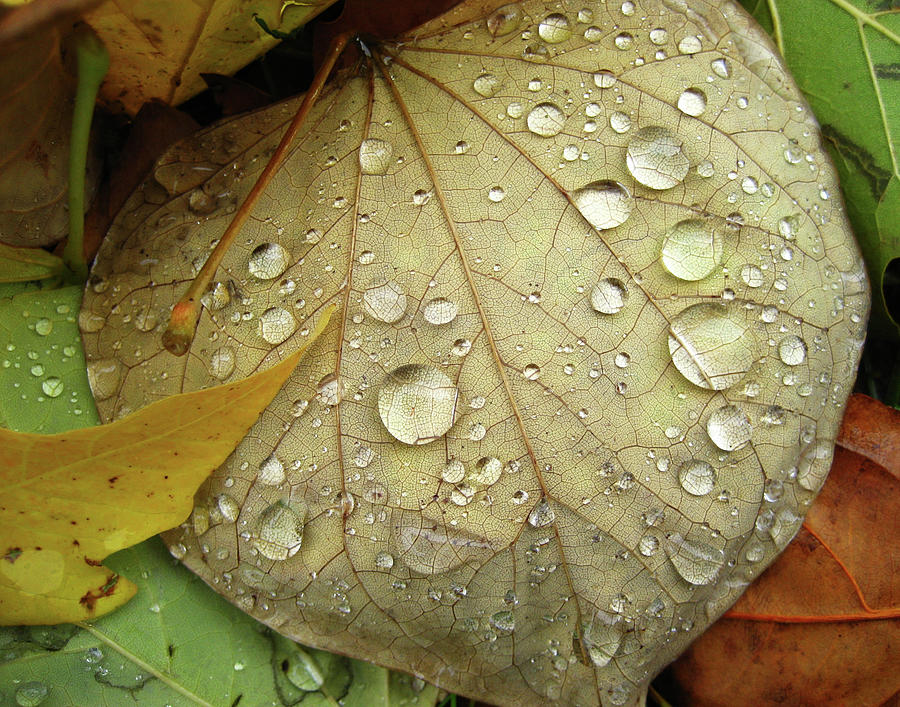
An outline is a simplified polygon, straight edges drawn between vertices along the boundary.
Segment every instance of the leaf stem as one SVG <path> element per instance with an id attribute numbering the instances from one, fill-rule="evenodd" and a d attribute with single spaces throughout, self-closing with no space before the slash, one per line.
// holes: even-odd
<path id="1" fill-rule="evenodd" d="M 200 297 L 208 288 L 225 255 L 256 204 L 287 156 L 288 150 L 322 91 L 329 75 L 337 60 L 354 33 L 346 31 L 333 39 L 325 58 L 299 108 L 266 166 L 219 241 L 186 292 L 174 306 L 168 326 L 162 337 L 163 346 L 174 355 L 180 356 L 186 353 L 193 339 L 200 312 Z"/>
<path id="2" fill-rule="evenodd" d="M 784 57 L 783 30 L 780 16 L 777 4 L 774 0 L 767 0 L 768 5 L 773 25 L 773 38 L 780 54 Z"/>
<path id="3" fill-rule="evenodd" d="M 81 24 L 75 31 L 74 37 L 78 79 L 73 111 L 69 158 L 68 189 L 69 233 L 63 253 L 63 260 L 70 270 L 82 281 L 86 280 L 88 271 L 84 250 L 84 213 L 86 165 L 91 126 L 97 94 L 103 79 L 109 67 L 109 55 L 103 43 L 90 27 Z"/>
<path id="4" fill-rule="evenodd" d="M 892 31 L 872 16 L 859 9 L 846 0 L 829 0 L 835 5 L 842 9 L 855 18 L 862 24 L 867 24 L 880 33 L 897 44 L 900 44 L 900 36 Z"/>

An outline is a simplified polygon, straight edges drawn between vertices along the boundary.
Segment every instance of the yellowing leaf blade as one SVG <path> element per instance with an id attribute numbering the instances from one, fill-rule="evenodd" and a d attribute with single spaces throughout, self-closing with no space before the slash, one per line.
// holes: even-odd
<path id="1" fill-rule="evenodd" d="M 325 312 L 305 345 L 276 365 L 254 376 L 218 387 L 167 398 L 111 424 L 52 435 L 37 435 L 0 429 L 0 478 L 7 490 L 0 513 L 0 530 L 5 558 L 0 579 L 0 621 L 4 624 L 41 624 L 80 620 L 107 612 L 129 597 L 116 585 L 110 586 L 110 573 L 98 566 L 108 554 L 135 544 L 182 521 L 189 513 L 196 488 L 228 455 L 284 383 L 308 347 L 326 325 L 331 312 Z"/>

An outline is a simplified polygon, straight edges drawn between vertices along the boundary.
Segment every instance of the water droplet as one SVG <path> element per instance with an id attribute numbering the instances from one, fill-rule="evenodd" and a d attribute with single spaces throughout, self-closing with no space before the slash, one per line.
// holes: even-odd
<path id="1" fill-rule="evenodd" d="M 705 93 L 698 88 L 690 88 L 683 91 L 678 100 L 677 105 L 681 112 L 692 117 L 697 117 L 701 115 L 705 112 L 707 105 L 707 98 Z"/>
<path id="2" fill-rule="evenodd" d="M 118 391 L 121 373 L 120 363 L 115 359 L 99 359 L 88 364 L 87 369 L 88 381 L 95 400 L 99 401 L 108 399 Z"/>
<path id="3" fill-rule="evenodd" d="M 778 347 L 779 357 L 784 364 L 791 366 L 797 366 L 801 364 L 806 360 L 807 354 L 807 344 L 798 336 L 794 335 L 790 335 L 781 340 Z"/>
<path id="4" fill-rule="evenodd" d="M 486 538 L 430 521 L 417 514 L 415 518 L 403 519 L 392 527 L 397 550 L 396 555 L 411 571 L 425 575 L 440 574 L 457 568 L 465 564 L 474 570 L 495 554 L 494 546 Z"/>
<path id="5" fill-rule="evenodd" d="M 395 323 L 403 317 L 407 306 L 407 297 L 398 283 L 392 280 L 387 282 L 380 281 L 369 286 L 363 294 L 363 303 L 366 310 L 376 320 L 386 323 Z"/>
<path id="6" fill-rule="evenodd" d="M 830 468 L 833 452 L 833 442 L 826 440 L 818 440 L 810 443 L 801 454 L 797 467 L 797 480 L 800 486 L 808 491 L 818 491 L 824 482 Z"/>
<path id="7" fill-rule="evenodd" d="M 680 466 L 678 473 L 679 482 L 685 491 L 695 496 L 705 496 L 714 489 L 716 481 L 716 473 L 713 467 L 707 462 L 697 459 L 689 459 Z"/>
<path id="8" fill-rule="evenodd" d="M 389 570 L 394 566 L 394 559 L 392 555 L 383 551 L 379 551 L 375 557 L 375 566 L 380 569 Z"/>
<path id="9" fill-rule="evenodd" d="M 333 372 L 322 377 L 317 385 L 316 392 L 316 398 L 322 405 L 329 406 L 334 406 L 339 404 L 343 395 L 343 387 L 339 378 Z"/>
<path id="10" fill-rule="evenodd" d="M 641 555 L 648 557 L 655 555 L 659 547 L 659 540 L 657 536 L 652 534 L 647 534 L 641 538 L 638 545 L 638 549 Z"/>
<path id="11" fill-rule="evenodd" d="M 504 199 L 506 195 L 505 190 L 499 186 L 495 186 L 490 188 L 488 193 L 488 197 L 491 202 L 498 203 Z"/>
<path id="12" fill-rule="evenodd" d="M 471 348 L 472 344 L 470 340 L 463 338 L 455 340 L 451 348 L 451 353 L 456 356 L 461 357 L 467 355 Z"/>
<path id="13" fill-rule="evenodd" d="M 59 396 L 63 393 L 65 387 L 63 381 L 59 378 L 55 376 L 51 376 L 42 381 L 41 387 L 44 394 L 51 398 L 55 398 Z"/>
<path id="14" fill-rule="evenodd" d="M 631 127 L 632 122 L 630 117 L 622 111 L 614 111 L 609 118 L 609 125 L 616 133 L 623 134 L 628 131 Z"/>
<path id="15" fill-rule="evenodd" d="M 521 7 L 516 3 L 513 3 L 502 6 L 489 15 L 486 21 L 487 28 L 490 34 L 495 37 L 506 35 L 516 30 L 521 22 L 522 14 Z"/>
<path id="16" fill-rule="evenodd" d="M 40 318 L 35 323 L 34 329 L 35 333 L 41 336 L 47 336 L 53 331 L 53 322 L 47 318 Z"/>
<path id="17" fill-rule="evenodd" d="M 225 522 L 235 522 L 240 513 L 240 506 L 234 498 L 227 494 L 221 494 L 216 497 L 217 508 Z"/>
<path id="18" fill-rule="evenodd" d="M 230 376 L 233 372 L 235 367 L 236 358 L 234 349 L 229 346 L 223 346 L 212 353 L 210 360 L 210 372 L 212 376 L 220 380 L 224 380 Z"/>
<path id="19" fill-rule="evenodd" d="M 420 364 L 408 364 L 395 369 L 389 373 L 378 393 L 378 408 L 380 417 L 387 431 L 398 440 L 407 444 L 425 444 L 439 439 L 453 426 L 457 413 L 458 389 L 444 373 L 431 366 Z"/>
<path id="20" fill-rule="evenodd" d="M 249 260 L 248 267 L 251 274 L 259 280 L 270 280 L 279 277 L 288 267 L 290 256 L 286 249 L 278 243 L 264 243 L 253 250 Z"/>
<path id="21" fill-rule="evenodd" d="M 712 442 L 721 450 L 730 452 L 740 449 L 750 442 L 752 434 L 752 425 L 750 419 L 742 409 L 734 405 L 726 405 L 715 410 L 710 416 L 707 422 L 707 432 Z"/>
<path id="22" fill-rule="evenodd" d="M 585 653 L 591 664 L 601 668 L 607 665 L 617 652 L 623 638 L 625 631 L 621 616 L 610 614 L 599 609 L 590 623 L 586 623 L 581 627 L 580 638 Z"/>
<path id="23" fill-rule="evenodd" d="M 700 38 L 694 35 L 688 35 L 679 41 L 678 48 L 679 52 L 683 54 L 694 54 L 700 52 L 702 49 L 702 44 Z"/>
<path id="24" fill-rule="evenodd" d="M 95 333 L 101 330 L 105 326 L 106 320 L 103 316 L 92 312 L 86 309 L 82 309 L 79 313 L 78 318 L 79 327 L 83 333 Z"/>
<path id="25" fill-rule="evenodd" d="M 627 189 L 620 183 L 610 180 L 603 180 L 590 183 L 574 192 L 572 198 L 577 208 L 588 222 L 598 230 L 606 230 L 619 226 L 627 220 L 633 208 L 633 200 Z"/>
<path id="26" fill-rule="evenodd" d="M 458 506 L 466 506 L 471 502 L 475 495 L 476 489 L 466 482 L 463 482 L 458 484 L 452 489 L 450 497 L 451 502 Z"/>
<path id="27" fill-rule="evenodd" d="M 555 521 L 555 513 L 545 498 L 542 498 L 536 505 L 529 514 L 527 519 L 529 524 L 536 528 L 546 527 Z"/>
<path id="28" fill-rule="evenodd" d="M 673 534 L 667 539 L 666 550 L 669 558 L 679 575 L 692 585 L 707 585 L 713 583 L 724 564 L 725 559 L 723 551 L 705 543 L 687 540 L 678 534 Z"/>
<path id="29" fill-rule="evenodd" d="M 550 44 L 560 43 L 570 38 L 571 34 L 570 24 L 568 18 L 564 15 L 558 13 L 554 13 L 549 15 L 539 24 L 538 31 L 539 36 L 546 42 Z"/>
<path id="30" fill-rule="evenodd" d="M 267 342 L 274 345 L 280 344 L 289 338 L 293 334 L 296 329 L 297 323 L 290 311 L 280 307 L 273 307 L 264 311 L 259 318 L 259 331 L 262 338 Z"/>
<path id="31" fill-rule="evenodd" d="M 502 463 L 495 457 L 483 457 L 476 462 L 472 472 L 469 477 L 470 482 L 483 486 L 491 486 L 499 480 L 502 469 Z"/>
<path id="32" fill-rule="evenodd" d="M 502 85 L 499 78 L 493 74 L 487 73 L 483 73 L 474 80 L 473 85 L 475 92 L 484 97 L 488 98 L 494 96 L 500 89 Z"/>
<path id="33" fill-rule="evenodd" d="M 628 292 L 626 287 L 621 280 L 614 278 L 603 278 L 592 289 L 590 296 L 591 306 L 596 311 L 605 314 L 614 314 L 619 312 L 623 307 L 628 297 Z"/>
<path id="34" fill-rule="evenodd" d="M 629 354 L 624 352 L 620 352 L 616 354 L 614 361 L 616 367 L 624 369 L 628 367 L 631 359 Z"/>
<path id="35" fill-rule="evenodd" d="M 758 267 L 750 264 L 746 264 L 742 266 L 740 274 L 743 282 L 750 288 L 757 288 L 763 285 L 765 280 L 762 270 Z"/>
<path id="36" fill-rule="evenodd" d="M 460 460 L 453 458 L 448 461 L 443 468 L 441 474 L 443 481 L 453 484 L 460 483 L 465 477 L 465 466 Z"/>
<path id="37" fill-rule="evenodd" d="M 747 176 L 742 179 L 741 185 L 742 189 L 746 194 L 751 195 L 755 194 L 758 190 L 758 183 L 756 179 L 750 176 Z"/>
<path id="38" fill-rule="evenodd" d="M 216 282 L 211 284 L 209 289 L 201 296 L 201 304 L 209 310 L 213 311 L 217 311 L 222 309 L 229 304 L 231 300 L 231 296 L 227 286 L 221 282 Z"/>
<path id="39" fill-rule="evenodd" d="M 492 627 L 499 632 L 507 634 L 512 633 L 515 629 L 515 621 L 513 612 L 506 610 L 495 612 L 490 616 L 489 621 Z"/>
<path id="40" fill-rule="evenodd" d="M 721 264 L 724 253 L 724 238 L 722 232 L 711 223 L 700 219 L 686 219 L 675 224 L 666 234 L 661 251 L 662 264 L 671 274 L 680 279 L 690 281 L 700 280 L 708 276 Z"/>
<path id="41" fill-rule="evenodd" d="M 465 141 L 461 140 L 456 143 L 454 150 L 456 154 L 462 154 L 466 153 L 469 149 L 469 144 Z"/>
<path id="42" fill-rule="evenodd" d="M 523 375 L 526 380 L 534 381 L 538 379 L 541 374 L 541 370 L 539 366 L 535 364 L 531 363 L 525 366 L 523 370 Z"/>
<path id="43" fill-rule="evenodd" d="M 712 303 L 698 303 L 687 308 L 674 317 L 671 323 L 668 338 L 668 346 L 674 364 L 684 377 L 699 387 L 716 390 L 724 390 L 738 383 L 749 370 L 754 360 L 753 339 L 747 336 L 747 326 L 735 316 L 736 311 L 724 304 Z"/>
<path id="44" fill-rule="evenodd" d="M 712 60 L 710 65 L 713 72 L 717 76 L 724 79 L 730 78 L 730 69 L 727 60 L 723 58 L 719 58 Z"/>
<path id="45" fill-rule="evenodd" d="M 529 129 L 532 133 L 544 137 L 551 137 L 560 133 L 563 129 L 566 117 L 562 110 L 554 104 L 545 102 L 537 105 L 529 112 L 526 122 Z"/>
<path id="46" fill-rule="evenodd" d="M 612 71 L 606 70 L 602 70 L 593 74 L 593 79 L 595 86 L 604 89 L 613 87 L 617 81 L 617 77 Z"/>
<path id="47" fill-rule="evenodd" d="M 423 206 L 427 204 L 430 200 L 433 195 L 433 191 L 419 189 L 414 192 L 412 199 L 414 205 L 419 206 Z"/>
<path id="48" fill-rule="evenodd" d="M 663 28 L 655 28 L 650 31 L 649 36 L 651 42 L 655 45 L 660 46 L 664 44 L 668 41 L 668 32 Z"/>
<path id="49" fill-rule="evenodd" d="M 300 501 L 293 501 L 289 504 L 284 501 L 279 501 L 266 508 L 260 515 L 257 525 L 257 531 L 253 539 L 253 543 L 257 550 L 266 558 L 277 561 L 284 560 L 296 554 L 302 545 L 303 530 L 307 513 L 306 506 Z"/>
<path id="50" fill-rule="evenodd" d="M 373 138 L 369 138 L 362 141 L 359 151 L 359 162 L 362 173 L 372 175 L 385 174 L 392 162 L 393 150 L 392 145 L 384 140 Z"/>
<path id="51" fill-rule="evenodd" d="M 614 39 L 614 43 L 617 48 L 621 50 L 627 50 L 633 45 L 634 39 L 633 35 L 627 32 L 620 32 Z"/>
<path id="52" fill-rule="evenodd" d="M 627 167 L 636 180 L 645 186 L 657 190 L 671 189 L 681 183 L 689 170 L 690 162 L 682 150 L 682 140 L 667 129 L 659 126 L 649 126 L 641 129 L 634 134 L 627 147 L 626 156 Z"/>
<path id="53" fill-rule="evenodd" d="M 38 707 L 42 704 L 49 694 L 50 688 L 42 682 L 36 681 L 29 681 L 21 684 L 16 688 L 15 695 L 16 704 L 20 707 Z"/>
<path id="54" fill-rule="evenodd" d="M 285 478 L 285 471 L 283 463 L 273 454 L 262 461 L 258 469 L 257 479 L 261 484 L 276 486 L 284 482 Z"/>

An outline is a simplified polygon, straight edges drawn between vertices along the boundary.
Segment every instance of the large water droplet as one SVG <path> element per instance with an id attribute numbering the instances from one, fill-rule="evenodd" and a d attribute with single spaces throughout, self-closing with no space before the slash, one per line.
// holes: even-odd
<path id="1" fill-rule="evenodd" d="M 279 277 L 288 267 L 290 256 L 286 249 L 278 243 L 264 243 L 253 250 L 250 257 L 248 267 L 251 274 L 259 280 L 269 280 Z"/>
<path id="2" fill-rule="evenodd" d="M 623 307 L 628 297 L 628 292 L 623 282 L 616 278 L 603 278 L 592 289 L 590 296 L 591 306 L 595 311 L 606 314 L 614 314 L 620 311 Z"/>
<path id="3" fill-rule="evenodd" d="M 411 571 L 425 575 L 439 574 L 458 568 L 464 564 L 472 568 L 477 568 L 492 556 L 495 550 L 487 538 L 482 537 L 419 517 L 415 519 L 404 519 L 394 525 L 393 532 L 397 550 L 396 554 Z"/>
<path id="4" fill-rule="evenodd" d="M 705 112 L 707 105 L 707 98 L 705 93 L 698 88 L 689 88 L 682 92 L 678 99 L 677 106 L 682 113 L 696 118 Z"/>
<path id="5" fill-rule="evenodd" d="M 47 318 L 43 317 L 35 321 L 34 329 L 35 333 L 41 336 L 47 336 L 53 331 L 53 321 Z"/>
<path id="6" fill-rule="evenodd" d="M 724 252 L 724 238 L 722 232 L 706 221 L 699 219 L 686 219 L 675 224 L 667 233 L 663 242 L 661 253 L 663 266 L 673 275 L 683 280 L 696 281 L 706 277 L 721 264 Z"/>
<path id="7" fill-rule="evenodd" d="M 280 307 L 274 307 L 266 310 L 259 316 L 259 331 L 262 338 L 267 342 L 271 344 L 280 344 L 289 338 L 295 331 L 297 323 L 290 311 Z"/>
<path id="8" fill-rule="evenodd" d="M 496 75 L 488 73 L 484 73 L 475 78 L 473 83 L 473 87 L 476 93 L 487 98 L 494 96 L 500 89 L 502 84 L 500 80 Z"/>
<path id="9" fill-rule="evenodd" d="M 603 667 L 607 665 L 617 652 L 626 630 L 621 616 L 610 614 L 599 609 L 591 622 L 582 625 L 580 635 L 582 645 L 585 653 L 590 662 L 596 667 Z"/>
<path id="10" fill-rule="evenodd" d="M 121 371 L 120 363 L 115 359 L 99 359 L 88 364 L 87 369 L 88 380 L 95 400 L 99 401 L 108 399 L 117 392 L 120 383 Z"/>
<path id="11" fill-rule="evenodd" d="M 495 457 L 483 457 L 476 462 L 468 481 L 481 486 L 491 486 L 499 480 L 502 469 L 502 463 Z"/>
<path id="12" fill-rule="evenodd" d="M 16 704 L 20 707 L 39 707 L 45 700 L 49 694 L 50 688 L 42 682 L 36 681 L 28 681 L 18 685 L 15 691 L 15 698 Z"/>
<path id="13" fill-rule="evenodd" d="M 383 140 L 375 138 L 369 138 L 362 141 L 359 151 L 359 162 L 361 170 L 363 174 L 377 175 L 386 173 L 392 161 L 392 154 L 393 150 L 391 144 Z"/>
<path id="14" fill-rule="evenodd" d="M 807 354 L 807 344 L 798 336 L 794 335 L 790 335 L 781 340 L 778 347 L 779 356 L 782 362 L 790 366 L 797 366 L 801 364 L 806 360 Z"/>
<path id="15" fill-rule="evenodd" d="M 557 13 L 549 14 L 539 25 L 538 30 L 539 37 L 549 44 L 554 44 L 563 42 L 571 37 L 571 30 L 568 18 L 564 15 Z"/>
<path id="16" fill-rule="evenodd" d="M 257 480 L 261 483 L 267 485 L 279 485 L 285 481 L 285 470 L 283 464 L 278 457 L 272 454 L 260 463 L 257 475 Z"/>
<path id="17" fill-rule="evenodd" d="M 627 167 L 636 180 L 645 186 L 657 190 L 669 189 L 681 183 L 687 174 L 690 164 L 688 159 L 682 150 L 682 140 L 667 129 L 659 126 L 648 126 L 637 131 L 630 140 L 626 153 Z"/>
<path id="18" fill-rule="evenodd" d="M 253 544 L 262 555 L 271 560 L 284 560 L 296 554 L 302 545 L 303 530 L 307 512 L 305 504 L 299 501 L 286 502 L 279 501 L 265 509 L 261 514 L 257 524 L 257 531 L 253 539 Z"/>
<path id="19" fill-rule="evenodd" d="M 707 432 L 712 442 L 720 449 L 724 451 L 734 451 L 740 449 L 750 442 L 752 434 L 752 424 L 746 413 L 740 408 L 734 405 L 726 405 L 715 410 L 710 416 L 707 422 Z"/>
<path id="20" fill-rule="evenodd" d="M 378 408 L 381 419 L 388 432 L 398 440 L 407 444 L 424 444 L 440 439 L 452 426 L 457 416 L 458 389 L 446 375 L 435 367 L 421 364 L 407 364 L 391 371 L 378 392 Z"/>
<path id="21" fill-rule="evenodd" d="M 723 390 L 737 384 L 749 370 L 754 360 L 753 338 L 747 336 L 747 327 L 736 315 L 736 310 L 726 305 L 714 303 L 700 303 L 691 306 L 679 313 L 671 322 L 668 338 L 668 347 L 676 368 L 691 382 L 703 388 L 718 390 Z"/>
<path id="22" fill-rule="evenodd" d="M 680 576 L 692 585 L 706 585 L 714 582 L 725 560 L 723 551 L 705 543 L 687 540 L 678 534 L 673 534 L 666 541 L 666 551 L 670 560 Z"/>
<path id="23" fill-rule="evenodd" d="M 41 387 L 44 394 L 51 398 L 55 398 L 60 396 L 63 393 L 65 386 L 62 380 L 59 377 L 51 376 L 42 381 Z"/>
<path id="24" fill-rule="evenodd" d="M 513 612 L 508 610 L 502 610 L 491 615 L 489 621 L 492 627 L 499 632 L 506 634 L 512 633 L 515 629 L 515 620 Z"/>
<path id="25" fill-rule="evenodd" d="M 235 350 L 230 346 L 223 346 L 212 353 L 210 360 L 210 372 L 215 379 L 224 380 L 232 374 L 235 368 L 236 360 Z"/>
<path id="26" fill-rule="evenodd" d="M 572 196 L 575 205 L 587 221 L 598 230 L 606 230 L 619 226 L 627 220 L 633 208 L 633 200 L 627 189 L 620 183 L 610 180 L 603 180 L 590 183 L 574 192 Z"/>
<path id="27" fill-rule="evenodd" d="M 824 482 L 830 468 L 833 454 L 833 442 L 828 440 L 818 440 L 809 444 L 802 452 L 797 467 L 797 479 L 800 486 L 810 491 L 818 491 Z"/>
<path id="28" fill-rule="evenodd" d="M 685 491 L 695 496 L 705 496 L 714 489 L 716 481 L 716 473 L 714 468 L 707 462 L 697 459 L 689 459 L 680 466 L 678 473 L 679 482 Z"/>
<path id="29" fill-rule="evenodd" d="M 368 287 L 363 294 L 363 302 L 365 310 L 376 320 L 386 323 L 395 323 L 404 315 L 407 305 L 407 297 L 398 283 L 394 281 L 379 282 Z"/>
<path id="30" fill-rule="evenodd" d="M 425 320 L 434 325 L 442 325 L 450 323 L 456 318 L 459 308 L 457 303 L 444 298 L 436 298 L 429 301 L 425 306 L 423 312 Z"/>
<path id="31" fill-rule="evenodd" d="M 522 19 L 522 11 L 519 3 L 512 3 L 500 7 L 488 16 L 486 22 L 488 32 L 495 37 L 507 35 L 517 29 Z"/>
<path id="32" fill-rule="evenodd" d="M 465 477 L 465 466 L 460 460 L 453 458 L 448 461 L 443 468 L 441 474 L 443 481 L 453 484 L 460 483 Z"/>
<path id="33" fill-rule="evenodd" d="M 535 134 L 544 137 L 551 137 L 560 133 L 563 129 L 566 117 L 562 110 L 554 104 L 545 102 L 537 105 L 530 111 L 526 120 L 527 125 L 530 131 Z"/>

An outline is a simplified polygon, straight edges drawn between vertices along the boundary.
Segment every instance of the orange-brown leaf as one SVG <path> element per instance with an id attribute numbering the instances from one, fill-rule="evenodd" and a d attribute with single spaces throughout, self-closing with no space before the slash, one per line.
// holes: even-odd
<path id="1" fill-rule="evenodd" d="M 703 705 L 783 704 L 800 705 L 841 704 L 880 705 L 900 691 L 896 665 L 900 642 L 900 484 L 897 455 L 900 448 L 900 413 L 866 396 L 856 395 L 850 398 L 830 477 L 808 515 L 802 531 L 777 562 L 744 594 L 737 604 L 670 668 L 665 679 L 669 698 L 680 704 Z"/>

